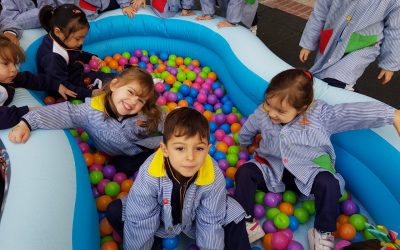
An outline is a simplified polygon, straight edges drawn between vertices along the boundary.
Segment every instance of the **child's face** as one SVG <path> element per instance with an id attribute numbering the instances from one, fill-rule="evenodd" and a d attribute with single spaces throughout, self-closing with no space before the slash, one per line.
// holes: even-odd
<path id="1" fill-rule="evenodd" d="M 86 36 L 88 32 L 88 27 L 82 27 L 84 28 L 80 29 L 77 31 L 70 34 L 68 38 L 66 38 L 59 28 L 55 28 L 55 32 L 56 36 L 60 38 L 60 39 L 68 48 L 75 49 L 79 48 L 83 43 Z"/>
<path id="2" fill-rule="evenodd" d="M 112 92 L 111 100 L 117 112 L 119 117 L 123 117 L 129 115 L 133 115 L 139 113 L 145 104 L 148 98 L 142 97 L 143 92 L 140 84 L 135 81 L 130 82 L 127 84 L 120 86 L 118 84 L 120 80 L 114 79 L 110 84 L 110 88 Z"/>
<path id="3" fill-rule="evenodd" d="M 16 76 L 17 72 L 17 68 L 15 64 L 12 62 L 7 62 L 1 58 L 0 59 L 0 82 L 3 83 L 7 84 L 11 83 Z"/>
<path id="4" fill-rule="evenodd" d="M 206 139 L 201 139 L 199 135 L 191 137 L 184 136 L 180 137 L 173 136 L 168 140 L 167 144 L 161 143 L 161 148 L 163 151 L 165 157 L 169 157 L 170 162 L 173 168 L 184 177 L 191 177 L 197 173 L 204 163 L 209 150 L 211 146 Z"/>
<path id="5" fill-rule="evenodd" d="M 300 112 L 290 105 L 286 100 L 281 101 L 283 100 L 279 97 L 277 96 L 273 96 L 268 98 L 267 98 L 263 105 L 264 110 L 267 112 L 273 124 L 279 124 L 283 123 L 285 124 L 291 122 Z"/>

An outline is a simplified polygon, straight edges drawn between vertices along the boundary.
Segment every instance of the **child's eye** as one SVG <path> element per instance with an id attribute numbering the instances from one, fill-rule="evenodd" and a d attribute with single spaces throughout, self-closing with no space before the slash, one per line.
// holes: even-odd
<path id="1" fill-rule="evenodd" d="M 205 150 L 204 147 L 197 147 L 197 149 L 195 150 L 200 151 L 204 151 Z"/>
<path id="2" fill-rule="evenodd" d="M 185 149 L 182 147 L 178 147 L 174 149 L 178 151 L 183 151 Z"/>

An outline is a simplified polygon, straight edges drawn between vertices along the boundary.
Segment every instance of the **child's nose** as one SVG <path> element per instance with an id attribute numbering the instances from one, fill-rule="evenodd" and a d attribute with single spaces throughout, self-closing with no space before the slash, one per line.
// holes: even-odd
<path id="1" fill-rule="evenodd" d="M 194 158 L 194 151 L 192 149 L 188 149 L 187 152 L 187 159 L 189 160 L 193 160 Z"/>
<path id="2" fill-rule="evenodd" d="M 12 72 L 16 72 L 17 70 L 16 65 L 12 64 L 10 64 L 10 71 Z"/>

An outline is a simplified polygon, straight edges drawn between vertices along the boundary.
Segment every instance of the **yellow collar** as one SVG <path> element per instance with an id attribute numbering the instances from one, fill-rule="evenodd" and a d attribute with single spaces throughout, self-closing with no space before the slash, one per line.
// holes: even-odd
<path id="1" fill-rule="evenodd" d="M 91 101 L 90 105 L 93 109 L 98 110 L 102 112 L 106 111 L 105 110 L 105 94 L 101 94 L 103 95 L 99 95 L 92 98 Z"/>
<path id="2" fill-rule="evenodd" d="M 199 169 L 197 179 L 195 180 L 195 184 L 198 185 L 209 185 L 214 182 L 215 176 L 213 163 L 210 155 L 207 155 L 206 159 L 202 167 Z M 164 166 L 164 158 L 163 153 L 161 149 L 158 149 L 154 156 L 153 160 L 152 160 L 148 169 L 148 172 L 151 176 L 156 177 L 162 177 L 166 176 L 166 174 Z"/>

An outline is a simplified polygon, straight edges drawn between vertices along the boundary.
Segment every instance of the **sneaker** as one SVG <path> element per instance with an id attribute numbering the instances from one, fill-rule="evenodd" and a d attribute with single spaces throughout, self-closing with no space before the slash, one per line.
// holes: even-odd
<path id="1" fill-rule="evenodd" d="M 246 229 L 249 239 L 250 244 L 256 241 L 264 236 L 265 234 L 261 226 L 257 220 L 253 219 L 253 221 L 251 222 L 246 222 Z"/>
<path id="2" fill-rule="evenodd" d="M 334 237 L 330 232 L 326 232 L 322 233 L 317 230 L 318 229 L 312 228 L 308 231 L 308 238 L 309 242 L 310 250 L 330 250 L 334 249 Z"/>
<path id="3" fill-rule="evenodd" d="M 250 30 L 254 35 L 257 35 L 257 25 L 255 25 L 251 27 Z"/>

